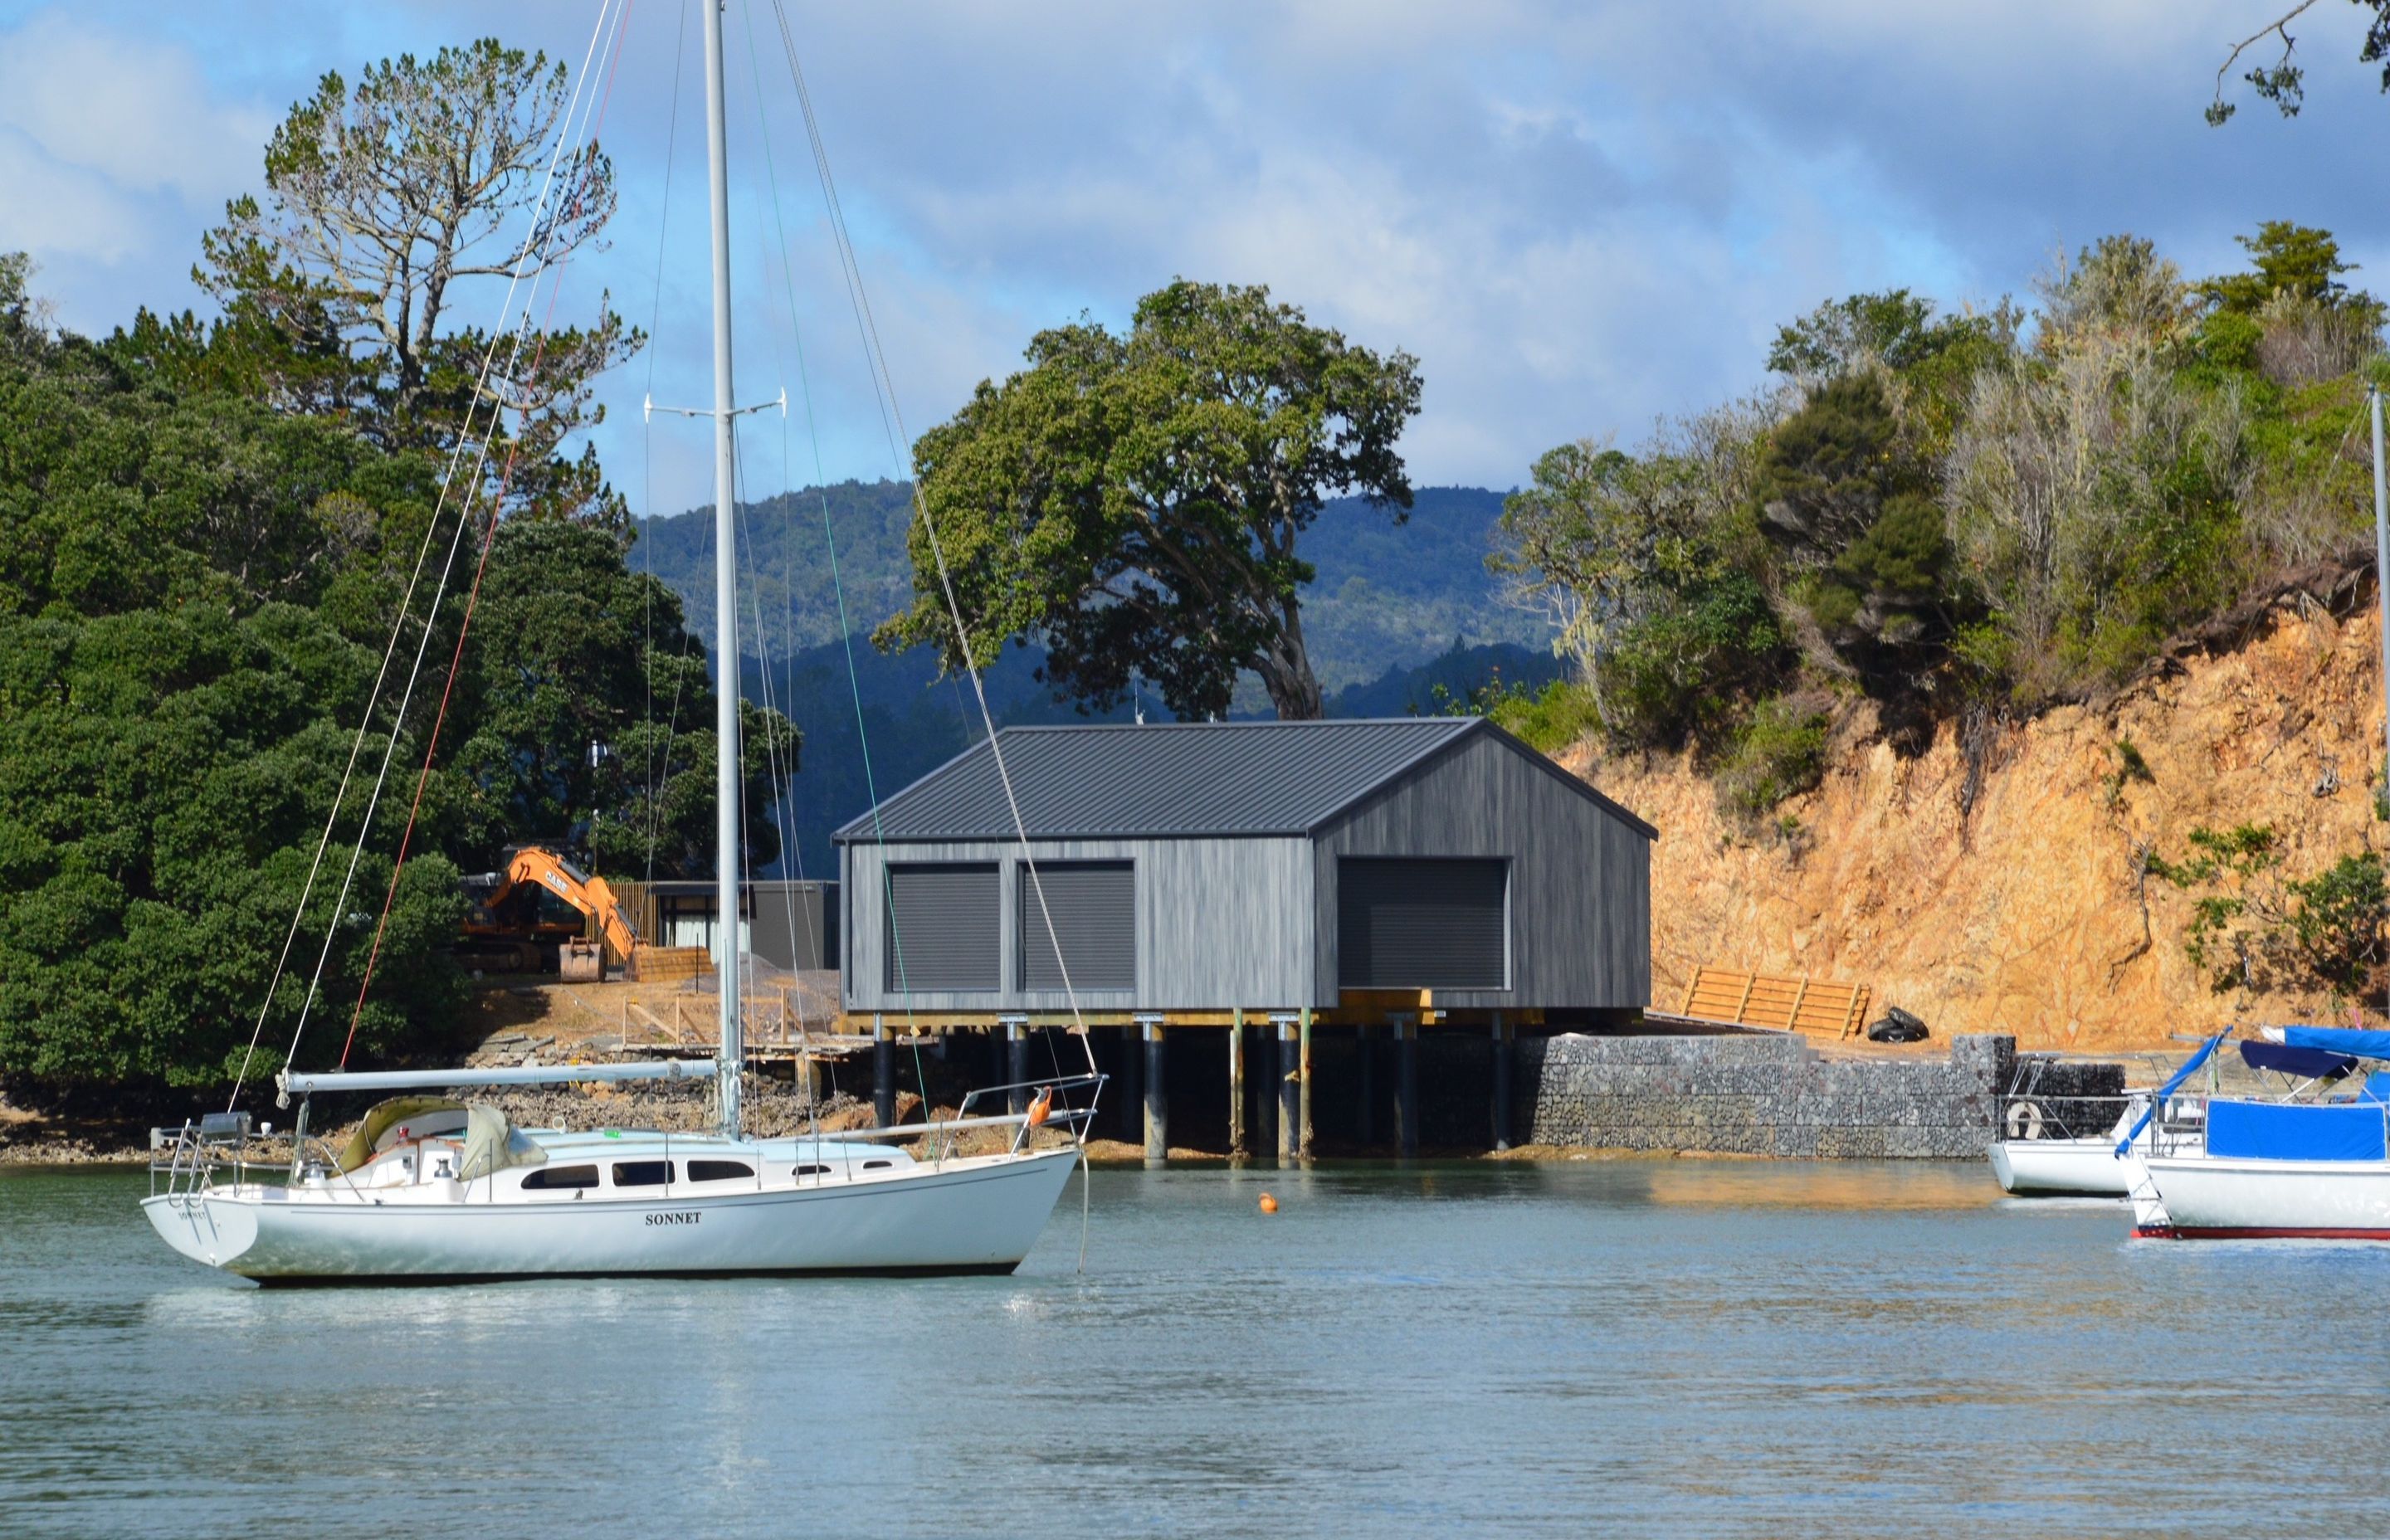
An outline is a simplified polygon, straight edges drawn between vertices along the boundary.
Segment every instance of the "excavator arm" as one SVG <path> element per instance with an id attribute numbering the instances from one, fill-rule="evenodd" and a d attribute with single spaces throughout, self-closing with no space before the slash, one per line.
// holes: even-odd
<path id="1" fill-rule="evenodd" d="M 535 883 L 552 892 L 581 912 L 595 918 L 608 945 L 627 964 L 635 958 L 639 938 L 616 897 L 604 879 L 581 873 L 552 852 L 540 846 L 524 846 L 511 851 L 499 885 L 489 901 L 495 905 L 523 883 Z"/>

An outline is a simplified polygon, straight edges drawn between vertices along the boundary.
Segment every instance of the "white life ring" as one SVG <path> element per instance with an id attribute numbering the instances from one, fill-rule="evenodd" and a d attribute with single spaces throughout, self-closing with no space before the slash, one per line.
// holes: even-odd
<path id="1" fill-rule="evenodd" d="M 2033 1100 L 2018 1100 L 2011 1103 L 2005 1114 L 2005 1124 L 2008 1135 L 2012 1139 L 2031 1141 L 2040 1138 L 2044 1121 L 2041 1110 Z"/>

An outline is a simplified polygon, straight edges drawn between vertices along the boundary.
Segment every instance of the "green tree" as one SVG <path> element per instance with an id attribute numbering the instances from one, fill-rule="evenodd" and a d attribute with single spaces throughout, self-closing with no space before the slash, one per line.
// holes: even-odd
<path id="1" fill-rule="evenodd" d="M 2268 37 L 2279 40 L 2280 51 L 2271 64 L 2258 63 L 2242 76 L 2262 100 L 2272 103 L 2285 119 L 2297 116 L 2304 104 L 2305 71 L 2296 56 L 2296 41 L 2287 25 L 2314 6 L 2318 0 L 2292 0 L 2273 20 L 2233 45 L 2217 71 L 2215 92 L 2204 116 L 2211 126 L 2225 124 L 2238 109 L 2225 98 L 2228 75 L 2250 51 L 2267 44 Z M 2381 89 L 2390 93 L 2390 0 L 2353 0 L 2360 8 L 2371 12 L 2358 54 L 2359 62 L 2382 65 Z"/>
<path id="2" fill-rule="evenodd" d="M 620 540 L 610 532 L 586 524 L 518 520 L 499 528 L 472 622 L 454 710 L 460 726 L 439 815 L 442 843 L 477 869 L 495 865 L 504 845 L 538 841 L 571 851 L 602 871 L 677 878 L 712 873 L 715 829 L 714 694 L 703 651 L 684 629 L 678 597 L 654 578 L 627 570 Z M 755 866 L 766 866 L 780 853 L 772 807 L 781 778 L 797 770 L 797 731 L 782 715 L 743 702 L 741 742 L 746 851 Z"/>
<path id="3" fill-rule="evenodd" d="M 2390 888 L 2378 853 L 2345 854 L 2308 879 L 2288 877 L 2284 852 L 2271 825 L 2242 825 L 2225 830 L 2196 827 L 2189 834 L 2190 853 L 2178 864 L 2151 852 L 2145 860 L 2150 874 L 2197 895 L 2182 939 L 2190 962 L 2206 971 L 2216 991 L 2322 988 L 2335 1003 L 2372 990 L 2390 955 Z"/>
<path id="4" fill-rule="evenodd" d="M 263 199 L 243 194 L 227 204 L 225 224 L 205 235 L 194 278 L 225 307 L 219 323 L 142 314 L 116 343 L 125 355 L 192 384 L 257 391 L 281 407 L 312 415 L 342 414 L 382 446 L 446 449 L 504 404 L 515 420 L 484 470 L 492 488 L 504 483 L 514 509 L 624 520 L 589 450 L 571 460 L 559 453 L 568 437 L 602 420 L 590 383 L 645 340 L 602 302 L 592 326 L 532 332 L 518 344 L 454 321 L 455 300 L 471 279 L 537 278 L 599 237 L 616 205 L 611 163 L 593 142 L 549 170 L 558 124 L 571 99 L 565 68 L 487 39 L 420 60 L 409 54 L 367 67 L 354 85 L 327 72 L 313 96 L 295 105 L 265 149 Z M 487 384 L 476 391 L 485 355 L 493 359 Z"/>
<path id="5" fill-rule="evenodd" d="M 1257 673 L 1281 718 L 1317 717 L 1323 699 L 1304 639 L 1299 589 L 1314 573 L 1296 547 L 1327 496 L 1357 491 L 1402 518 L 1412 493 L 1394 442 L 1419 405 L 1420 378 L 1407 353 L 1378 354 L 1270 300 L 1267 289 L 1179 281 L 1142 299 L 1125 336 L 1087 321 L 1037 334 L 1026 353 L 1030 367 L 998 385 L 983 381 L 957 417 L 923 435 L 915 449 L 916 474 L 981 665 L 1008 639 L 1042 638 L 1048 651 L 1044 675 L 1058 694 L 1106 710 L 1141 675 L 1182 719 L 1224 712 L 1240 671 Z M 952 667 L 961 662 L 927 524 L 917 522 L 909 538 L 918 600 L 880 627 L 874 639 L 888 648 L 932 641 Z"/>
<path id="6" fill-rule="evenodd" d="M 2383 303 L 2366 292 L 2350 290 L 2338 276 L 2357 270 L 2357 264 L 2342 260 L 2337 240 L 2330 232 L 2281 220 L 2263 221 L 2255 235 L 2234 237 L 2250 254 L 2252 271 L 2209 278 L 2197 287 L 2202 296 L 2221 312 L 2256 316 L 2280 296 L 2307 302 L 2328 309 L 2349 308 L 2367 315 L 2378 328 L 2383 317 Z"/>

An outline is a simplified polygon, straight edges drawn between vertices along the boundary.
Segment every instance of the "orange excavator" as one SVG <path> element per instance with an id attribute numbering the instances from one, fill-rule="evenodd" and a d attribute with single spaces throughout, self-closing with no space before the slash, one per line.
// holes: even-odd
<path id="1" fill-rule="evenodd" d="M 464 879 L 463 885 L 469 904 L 459 954 L 499 969 L 535 972 L 554 968 L 567 978 L 601 978 L 602 962 L 596 943 L 583 940 L 585 916 L 595 919 L 607 945 L 635 970 L 640 940 L 615 894 L 604 879 L 584 874 L 546 846 L 529 845 L 508 848 L 504 870 Z"/>

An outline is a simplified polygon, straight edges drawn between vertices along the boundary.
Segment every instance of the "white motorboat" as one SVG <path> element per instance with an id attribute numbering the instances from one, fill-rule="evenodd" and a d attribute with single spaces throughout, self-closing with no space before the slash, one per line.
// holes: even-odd
<path id="1" fill-rule="evenodd" d="M 2108 1132 L 2089 1136 L 2022 1136 L 1995 1141 L 1988 1149 L 1989 1163 L 2002 1190 L 2018 1196 L 2076 1196 L 2126 1197 L 2139 1179 L 2139 1163 L 2151 1137 L 2145 1127 L 2137 1137 L 2127 1137 L 2147 1105 L 2146 1095 L 2127 1097 L 2123 1113 Z M 2011 1119 L 2011 1123 L 2024 1133 L 2028 1120 Z"/>
<path id="2" fill-rule="evenodd" d="M 1009 1271 L 1025 1257 L 1047 1222 L 1082 1150 L 1102 1082 L 1094 1066 L 1031 1086 L 1009 1086 L 1009 1110 L 974 1117 L 970 1097 L 948 1119 L 828 1136 L 741 1137 L 741 925 L 714 927 L 721 1048 L 714 1060 L 404 1072 L 285 1072 L 276 1078 L 284 1104 L 299 1099 L 289 1165 L 258 1166 L 250 1160 L 250 1115 L 230 1110 L 153 1137 L 161 1185 L 143 1205 L 157 1233 L 186 1258 L 263 1282 L 460 1280 L 559 1275 Z M 379 1104 L 338 1155 L 305 1137 L 311 1097 L 326 1093 L 455 1090 L 494 1084 L 572 1084 L 697 1076 L 714 1082 L 719 1133 L 517 1130 L 496 1108 L 420 1094 Z M 712 206 L 714 405 L 683 412 L 713 419 L 716 475 L 715 659 L 738 659 L 733 404 L 721 6 L 703 5 Z M 717 687 L 717 915 L 740 913 L 740 725 L 735 667 Z M 965 1134 L 997 1144 L 994 1152 L 964 1153 Z"/>

